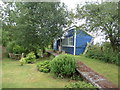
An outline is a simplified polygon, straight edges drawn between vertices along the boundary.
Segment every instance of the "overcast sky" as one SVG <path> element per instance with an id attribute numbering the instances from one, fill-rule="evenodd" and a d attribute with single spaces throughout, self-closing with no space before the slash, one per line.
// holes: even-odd
<path id="1" fill-rule="evenodd" d="M 68 7 L 68 9 L 74 9 L 75 8 L 77 4 L 85 4 L 85 2 L 101 2 L 101 0 L 61 0 L 61 2 L 64 2 Z"/>

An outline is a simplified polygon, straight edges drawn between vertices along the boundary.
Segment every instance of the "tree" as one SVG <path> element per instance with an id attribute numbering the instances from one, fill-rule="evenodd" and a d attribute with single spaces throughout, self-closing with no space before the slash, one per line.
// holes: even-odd
<path id="1" fill-rule="evenodd" d="M 2 4 L 0 9 L 1 15 L 0 19 L 1 21 L 2 38 L 2 45 L 6 47 L 8 43 L 14 40 L 14 33 L 15 35 L 14 31 L 16 26 L 14 24 L 15 22 L 14 21 L 15 17 L 13 15 L 15 14 L 12 14 L 13 10 L 14 9 L 10 9 L 14 7 L 13 3 L 4 3 L 5 4 Z"/>
<path id="2" fill-rule="evenodd" d="M 79 5 L 77 8 L 77 12 L 76 16 L 79 18 L 85 19 L 86 20 L 86 24 L 85 24 L 81 27 L 84 27 L 82 28 L 88 31 L 100 31 L 105 33 L 106 37 L 106 39 L 109 39 L 112 47 L 114 50 L 118 50 L 118 48 L 120 48 L 120 46 L 118 46 L 118 45 L 120 41 L 118 41 L 120 36 L 120 31 L 118 27 L 118 3 L 112 2 L 104 2 L 100 4 L 96 3 L 90 4 L 92 3 L 87 3 L 87 4 L 80 8 L 79 9 Z"/>
<path id="3" fill-rule="evenodd" d="M 16 42 L 17 43 L 25 48 L 26 48 L 30 51 L 37 51 L 35 50 L 39 48 L 43 49 L 53 42 L 54 39 L 62 35 L 63 31 L 62 32 L 62 28 L 66 26 L 67 22 L 66 15 L 67 17 L 67 11 L 64 5 L 59 2 L 38 2 L 31 2 L 33 3 L 28 2 L 20 3 L 14 3 L 14 10 L 10 11 L 11 20 L 8 22 L 11 22 L 11 26 L 15 27 L 12 29 L 14 34 L 14 38 Z"/>

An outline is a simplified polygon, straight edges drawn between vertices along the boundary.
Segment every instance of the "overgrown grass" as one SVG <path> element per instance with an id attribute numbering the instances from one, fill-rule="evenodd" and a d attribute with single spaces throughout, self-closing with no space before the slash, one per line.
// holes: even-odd
<path id="1" fill-rule="evenodd" d="M 94 59 L 86 58 L 85 56 L 81 55 L 79 56 L 75 56 L 76 58 L 85 64 L 89 67 L 92 68 L 92 69 L 105 77 L 114 84 L 117 85 L 118 85 L 118 66 L 113 64 L 106 63 L 102 61 Z"/>
<path id="2" fill-rule="evenodd" d="M 69 79 L 60 79 L 56 77 L 54 77 L 54 75 L 50 73 L 44 73 L 37 71 L 36 65 L 34 64 L 25 64 L 24 66 L 20 66 L 20 63 L 18 61 L 7 59 L 9 58 L 4 58 L 2 64 L 2 71 L 3 69 L 2 78 L 2 88 L 64 88 L 65 85 L 69 83 Z M 43 59 L 42 60 L 43 62 Z"/>

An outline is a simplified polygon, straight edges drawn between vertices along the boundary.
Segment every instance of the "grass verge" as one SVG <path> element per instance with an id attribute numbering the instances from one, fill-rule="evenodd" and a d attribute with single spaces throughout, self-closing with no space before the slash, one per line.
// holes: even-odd
<path id="1" fill-rule="evenodd" d="M 92 69 L 105 77 L 114 84 L 118 86 L 118 66 L 114 64 L 106 63 L 102 61 L 94 59 L 86 58 L 85 56 L 81 55 L 79 56 L 75 56 L 77 60 L 79 60 Z"/>
<path id="2" fill-rule="evenodd" d="M 54 77 L 54 75 L 50 73 L 44 73 L 37 71 L 36 65 L 34 64 L 25 64 L 24 66 L 20 66 L 20 63 L 17 61 L 6 58 L 4 58 L 2 64 L 2 72 L 3 70 L 2 77 L 2 88 L 64 88 L 65 85 L 69 83 L 69 80 L 67 79 L 61 79 Z"/>

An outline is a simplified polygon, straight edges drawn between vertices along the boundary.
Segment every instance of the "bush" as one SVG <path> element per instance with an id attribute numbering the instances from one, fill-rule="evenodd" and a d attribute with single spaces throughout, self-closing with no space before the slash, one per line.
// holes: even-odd
<path id="1" fill-rule="evenodd" d="M 45 72 L 46 73 L 50 72 L 50 61 L 43 61 L 45 62 L 41 62 L 37 63 L 37 67 L 40 72 Z"/>
<path id="2" fill-rule="evenodd" d="M 19 60 L 21 65 L 22 67 L 24 65 L 26 61 L 25 58 L 22 58 Z"/>
<path id="3" fill-rule="evenodd" d="M 65 86 L 65 88 L 93 88 L 91 89 L 96 90 L 96 86 L 95 88 L 92 84 L 84 82 L 85 81 L 81 81 L 77 82 L 71 83 Z"/>
<path id="4" fill-rule="evenodd" d="M 56 57 L 54 55 L 50 55 L 49 58 L 51 60 L 52 60 Z"/>
<path id="5" fill-rule="evenodd" d="M 51 64 L 51 71 L 57 75 L 58 76 L 64 76 L 62 77 L 68 76 L 66 77 L 72 76 L 75 72 L 76 65 L 75 64 L 75 58 L 73 58 L 73 56 L 66 54 L 62 55 L 60 55 L 56 57 L 52 60 L 50 64 Z"/>
<path id="6" fill-rule="evenodd" d="M 104 62 L 113 63 L 118 65 L 119 64 L 118 60 L 119 62 L 118 56 L 119 58 L 120 53 L 113 51 L 113 50 L 109 43 L 105 43 L 101 46 L 95 45 L 93 45 L 88 48 L 88 52 L 86 53 L 86 57 L 97 59 L 104 61 Z"/>
<path id="7" fill-rule="evenodd" d="M 77 81 L 83 81 L 83 79 L 80 75 L 78 71 L 76 71 L 72 77 L 71 75 L 71 79 Z"/>
<path id="8" fill-rule="evenodd" d="M 28 54 L 27 54 L 25 59 L 27 63 L 32 63 L 36 62 L 36 57 L 34 53 L 32 52 Z"/>
<path id="9" fill-rule="evenodd" d="M 15 45 L 13 48 L 13 52 L 17 54 L 22 54 L 24 52 L 24 48 L 18 45 Z"/>
<path id="10" fill-rule="evenodd" d="M 14 42 L 10 42 L 8 43 L 6 48 L 9 53 L 13 53 L 14 52 L 13 48 L 15 45 L 15 43 Z"/>
<path id="11" fill-rule="evenodd" d="M 23 47 L 18 45 L 14 42 L 9 42 L 7 46 L 7 51 L 10 53 L 20 54 L 24 52 L 25 51 Z"/>

